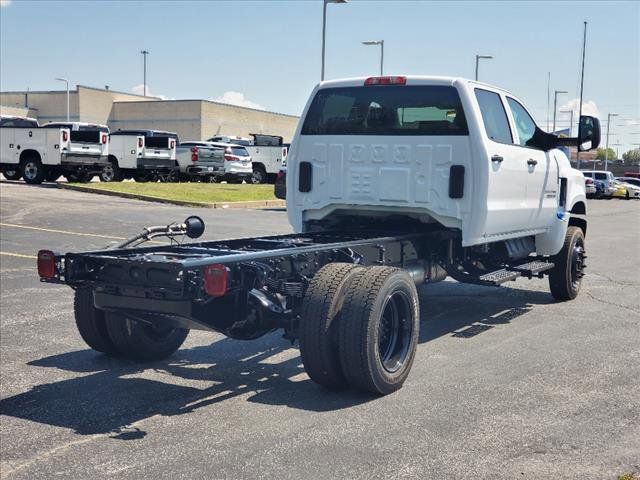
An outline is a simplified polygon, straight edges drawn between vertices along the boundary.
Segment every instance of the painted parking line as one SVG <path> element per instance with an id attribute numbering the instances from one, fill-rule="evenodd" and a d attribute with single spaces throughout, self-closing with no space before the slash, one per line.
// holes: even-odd
<path id="1" fill-rule="evenodd" d="M 5 256 L 9 256 L 21 258 L 33 259 L 37 259 L 37 256 L 21 254 L 9 252 L 0 251 L 0 255 Z"/>
<path id="2" fill-rule="evenodd" d="M 56 233 L 73 235 L 80 236 L 93 237 L 106 239 L 123 240 L 125 239 L 125 237 L 113 236 L 97 234 L 76 232 L 63 230 L 54 229 L 39 227 L 28 226 L 15 224 L 4 223 L 0 223 L 0 227 L 4 227 L 17 228 L 40 231 L 52 233 Z"/>

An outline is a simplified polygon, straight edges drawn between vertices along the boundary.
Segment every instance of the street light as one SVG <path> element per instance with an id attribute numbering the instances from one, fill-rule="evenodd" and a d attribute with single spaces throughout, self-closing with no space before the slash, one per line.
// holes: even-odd
<path id="1" fill-rule="evenodd" d="M 147 66 L 147 56 L 150 52 L 146 50 L 143 50 L 140 52 L 143 56 L 143 96 L 147 97 L 146 96 L 147 88 L 146 76 Z"/>
<path id="2" fill-rule="evenodd" d="M 608 151 L 609 147 L 610 127 L 610 121 L 611 117 L 615 117 L 619 115 L 615 113 L 609 113 L 607 117 L 607 133 L 606 138 L 605 159 L 605 171 L 609 170 L 608 169 Z"/>
<path id="3" fill-rule="evenodd" d="M 558 94 L 563 94 L 568 93 L 567 91 L 555 90 L 554 93 L 554 101 L 553 122 L 553 126 L 552 133 L 554 133 L 556 129 L 556 118 L 557 102 L 557 98 Z"/>
<path id="4" fill-rule="evenodd" d="M 476 54 L 475 57 L 476 58 L 475 63 L 475 80 L 478 81 L 478 72 L 479 60 L 482 59 L 491 59 L 495 58 L 491 55 L 482 55 Z"/>
<path id="5" fill-rule="evenodd" d="M 66 121 L 69 122 L 70 118 L 70 106 L 69 87 L 69 83 L 68 79 L 64 78 L 55 78 L 55 80 L 63 82 L 65 82 L 66 86 Z"/>
<path id="6" fill-rule="evenodd" d="M 574 113 L 573 109 L 571 110 L 561 110 L 558 112 L 563 113 L 570 113 L 569 132 L 569 137 L 571 137 L 572 131 L 573 121 L 573 117 Z"/>
<path id="7" fill-rule="evenodd" d="M 378 40 L 374 41 L 363 41 L 362 44 L 365 45 L 380 45 L 381 48 L 380 53 L 380 74 L 382 77 L 383 73 L 384 49 L 384 40 Z"/>
<path id="8" fill-rule="evenodd" d="M 340 4 L 348 2 L 346 0 L 323 0 L 323 17 L 322 40 L 322 56 L 321 77 L 321 81 L 323 81 L 325 76 L 325 53 L 326 31 L 326 12 L 327 4 L 330 3 Z"/>

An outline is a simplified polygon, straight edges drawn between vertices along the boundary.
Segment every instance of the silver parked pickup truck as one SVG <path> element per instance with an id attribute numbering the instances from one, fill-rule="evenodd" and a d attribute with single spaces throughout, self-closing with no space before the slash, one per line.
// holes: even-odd
<path id="1" fill-rule="evenodd" d="M 230 183 L 240 183 L 244 180 L 250 181 L 253 172 L 251 158 L 245 148 L 240 145 L 212 142 L 188 141 L 180 144 L 176 151 L 176 158 L 182 177 L 195 177 L 214 182 L 224 180 Z"/>

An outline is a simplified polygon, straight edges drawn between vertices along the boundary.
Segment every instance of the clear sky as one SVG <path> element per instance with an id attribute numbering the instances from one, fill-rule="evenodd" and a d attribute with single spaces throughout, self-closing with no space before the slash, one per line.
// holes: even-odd
<path id="1" fill-rule="evenodd" d="M 299 115 L 311 89 L 320 77 L 322 1 L 124 1 L 52 1 L 0 0 L 0 86 L 1 90 L 53 90 L 64 86 L 53 77 L 65 76 L 73 83 L 129 92 L 142 90 L 142 49 L 148 49 L 148 88 L 153 94 L 173 98 L 199 98 L 223 100 Z M 522 98 L 543 128 L 547 117 L 547 72 L 551 72 L 551 90 L 566 90 L 570 93 L 559 95 L 559 110 L 569 108 L 568 102 L 578 97 L 583 20 L 588 21 L 586 68 L 584 98 L 606 123 L 607 112 L 621 115 L 613 121 L 611 144 L 622 143 L 621 152 L 640 142 L 640 1 L 576 2 L 487 2 L 367 1 L 351 0 L 345 4 L 327 5 L 327 79 L 379 73 L 379 47 L 361 45 L 360 41 L 385 39 L 385 73 L 428 74 L 473 77 L 475 53 L 494 55 L 494 59 L 481 62 L 479 79 L 504 87 Z M 559 113 L 559 126 L 567 125 L 568 115 Z"/>

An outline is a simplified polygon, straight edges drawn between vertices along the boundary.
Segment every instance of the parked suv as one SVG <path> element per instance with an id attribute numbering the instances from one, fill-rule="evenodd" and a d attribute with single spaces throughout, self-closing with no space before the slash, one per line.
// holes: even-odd
<path id="1" fill-rule="evenodd" d="M 225 180 L 230 183 L 242 183 L 243 180 L 250 181 L 253 173 L 251 159 L 245 147 L 236 144 L 212 142 L 190 141 L 182 143 L 178 146 L 176 156 L 181 174 L 211 181 L 218 181 Z"/>

